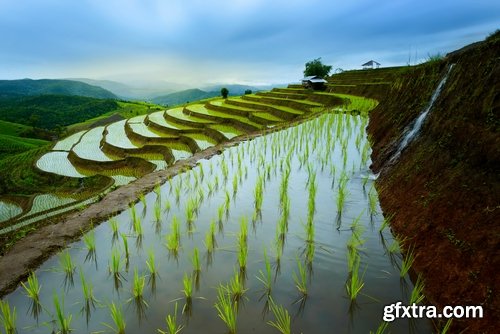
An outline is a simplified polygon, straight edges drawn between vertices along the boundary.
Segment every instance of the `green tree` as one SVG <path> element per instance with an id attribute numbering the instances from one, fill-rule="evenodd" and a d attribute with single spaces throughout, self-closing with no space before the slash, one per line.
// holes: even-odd
<path id="1" fill-rule="evenodd" d="M 332 66 L 325 65 L 321 62 L 321 58 L 318 58 L 313 60 L 306 63 L 305 65 L 304 76 L 318 76 L 322 78 L 323 78 L 329 74 L 332 68 Z"/>
<path id="2" fill-rule="evenodd" d="M 221 87 L 221 94 L 224 99 L 226 99 L 228 97 L 229 91 L 227 88 L 223 87 L 222 89 Z"/>
<path id="3" fill-rule="evenodd" d="M 245 95 L 252 94 L 252 90 L 250 89 L 247 89 L 247 91 L 246 89 L 244 93 Z"/>

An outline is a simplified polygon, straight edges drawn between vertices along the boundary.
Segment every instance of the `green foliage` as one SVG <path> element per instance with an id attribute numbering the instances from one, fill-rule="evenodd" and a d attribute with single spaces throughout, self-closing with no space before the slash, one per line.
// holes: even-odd
<path id="1" fill-rule="evenodd" d="M 116 101 L 112 100 L 107 100 L 78 96 L 50 95 L 9 98 L 4 98 L 0 99 L 0 118 L 6 121 L 14 122 L 40 128 L 50 129 L 54 129 L 59 126 L 65 126 L 87 120 L 115 110 L 119 107 Z"/>
<path id="2" fill-rule="evenodd" d="M 227 286 L 220 285 L 218 288 L 218 298 L 215 307 L 218 311 L 218 315 L 223 321 L 226 325 L 228 329 L 230 334 L 236 334 L 237 314 L 237 301 L 233 301 L 231 297 L 230 290 Z"/>
<path id="3" fill-rule="evenodd" d="M 280 333 L 285 334 L 291 334 L 291 318 L 288 312 L 282 305 L 277 306 L 271 296 L 270 298 L 270 308 L 275 318 L 275 321 L 268 321 L 267 323 L 271 326 L 277 329 Z"/>
<path id="4" fill-rule="evenodd" d="M 11 311 L 11 309 L 7 301 L 0 300 L 0 322 L 2 325 L 6 334 L 12 334 L 16 333 L 16 311 L 15 306 Z"/>
<path id="5" fill-rule="evenodd" d="M 221 95 L 223 98 L 227 98 L 229 93 L 229 90 L 227 88 L 223 87 L 222 89 L 221 87 Z"/>
<path id="6" fill-rule="evenodd" d="M 329 74 L 332 68 L 332 66 L 325 65 L 321 62 L 321 58 L 318 58 L 313 60 L 306 63 L 305 65 L 304 76 L 318 76 L 322 78 L 323 78 Z"/>
<path id="7" fill-rule="evenodd" d="M 178 326 L 177 321 L 177 311 L 178 305 L 176 302 L 175 305 L 174 315 L 168 314 L 166 318 L 167 327 L 167 331 L 163 331 L 159 329 L 158 330 L 159 333 L 164 334 L 179 334 L 184 327 L 183 325 Z"/>

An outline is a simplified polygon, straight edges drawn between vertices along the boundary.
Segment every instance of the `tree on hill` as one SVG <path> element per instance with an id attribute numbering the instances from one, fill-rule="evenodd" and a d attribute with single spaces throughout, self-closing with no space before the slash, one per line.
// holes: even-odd
<path id="1" fill-rule="evenodd" d="M 252 90 L 250 89 L 246 89 L 244 93 L 245 95 L 252 94 Z"/>
<path id="2" fill-rule="evenodd" d="M 221 87 L 221 94 L 224 99 L 226 99 L 228 97 L 229 91 L 227 88 L 223 87 L 222 89 Z"/>
<path id="3" fill-rule="evenodd" d="M 333 66 L 325 65 L 321 62 L 321 58 L 318 58 L 313 60 L 306 63 L 305 66 L 304 75 L 305 77 L 310 76 L 318 76 L 322 78 L 323 78 L 329 74 Z"/>

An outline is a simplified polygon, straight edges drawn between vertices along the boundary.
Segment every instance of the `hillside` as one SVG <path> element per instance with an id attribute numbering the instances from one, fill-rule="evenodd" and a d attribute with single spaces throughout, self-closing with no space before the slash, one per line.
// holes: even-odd
<path id="1" fill-rule="evenodd" d="M 113 100 L 107 100 L 78 96 L 54 95 L 42 95 L 38 96 L 31 96 L 0 98 L 0 119 L 6 121 L 18 123 L 33 126 L 38 128 L 53 129 L 87 120 L 109 112 L 118 108 L 118 103 Z"/>
<path id="2" fill-rule="evenodd" d="M 71 95 L 107 99 L 113 99 L 117 97 L 109 91 L 97 86 L 90 85 L 82 82 L 69 80 L 47 79 L 34 80 L 30 79 L 22 79 L 20 80 L 0 80 L 0 98 L 26 96 L 31 96 L 51 94 L 60 95 Z"/>
<path id="3" fill-rule="evenodd" d="M 346 72 L 329 78 L 331 90 L 380 98 L 380 104 L 371 114 L 368 130 L 373 139 L 372 168 L 380 174 L 376 184 L 385 216 L 392 216 L 391 226 L 394 234 L 405 240 L 404 248 L 407 253 L 413 250 L 415 257 L 413 268 L 416 275 L 422 275 L 425 283 L 425 295 L 429 302 L 440 307 L 447 305 L 483 305 L 485 319 L 454 319 L 451 332 L 496 333 L 500 313 L 498 269 L 500 265 L 499 243 L 500 227 L 499 195 L 500 191 L 500 152 L 499 115 L 500 67 L 498 61 L 500 50 L 500 37 L 498 33 L 484 42 L 475 44 L 450 54 L 442 60 L 437 60 L 414 67 Z M 416 119 L 422 115 L 438 85 L 448 73 L 447 79 L 432 105 L 420 131 L 415 131 L 416 137 L 398 154 L 402 140 L 414 126 Z"/>
<path id="4" fill-rule="evenodd" d="M 156 97 L 152 99 L 152 102 L 158 104 L 172 106 L 204 99 L 212 97 L 219 96 L 221 92 L 214 92 L 216 91 L 209 92 L 198 89 L 190 89 L 168 94 L 161 96 Z"/>

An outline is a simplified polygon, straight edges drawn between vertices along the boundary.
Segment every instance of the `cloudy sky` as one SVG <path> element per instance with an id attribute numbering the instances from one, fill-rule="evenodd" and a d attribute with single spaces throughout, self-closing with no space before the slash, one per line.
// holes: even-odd
<path id="1" fill-rule="evenodd" d="M 305 62 L 318 57 L 335 68 L 352 69 L 371 59 L 377 60 L 384 66 L 412 64 L 423 60 L 430 54 L 445 53 L 481 39 L 500 27 L 500 0 L 221 0 L 0 0 L 0 79 L 80 77 L 115 80 L 129 83 L 161 80 L 198 86 L 205 83 L 240 83 L 259 84 L 293 82 L 301 77 Z"/>

